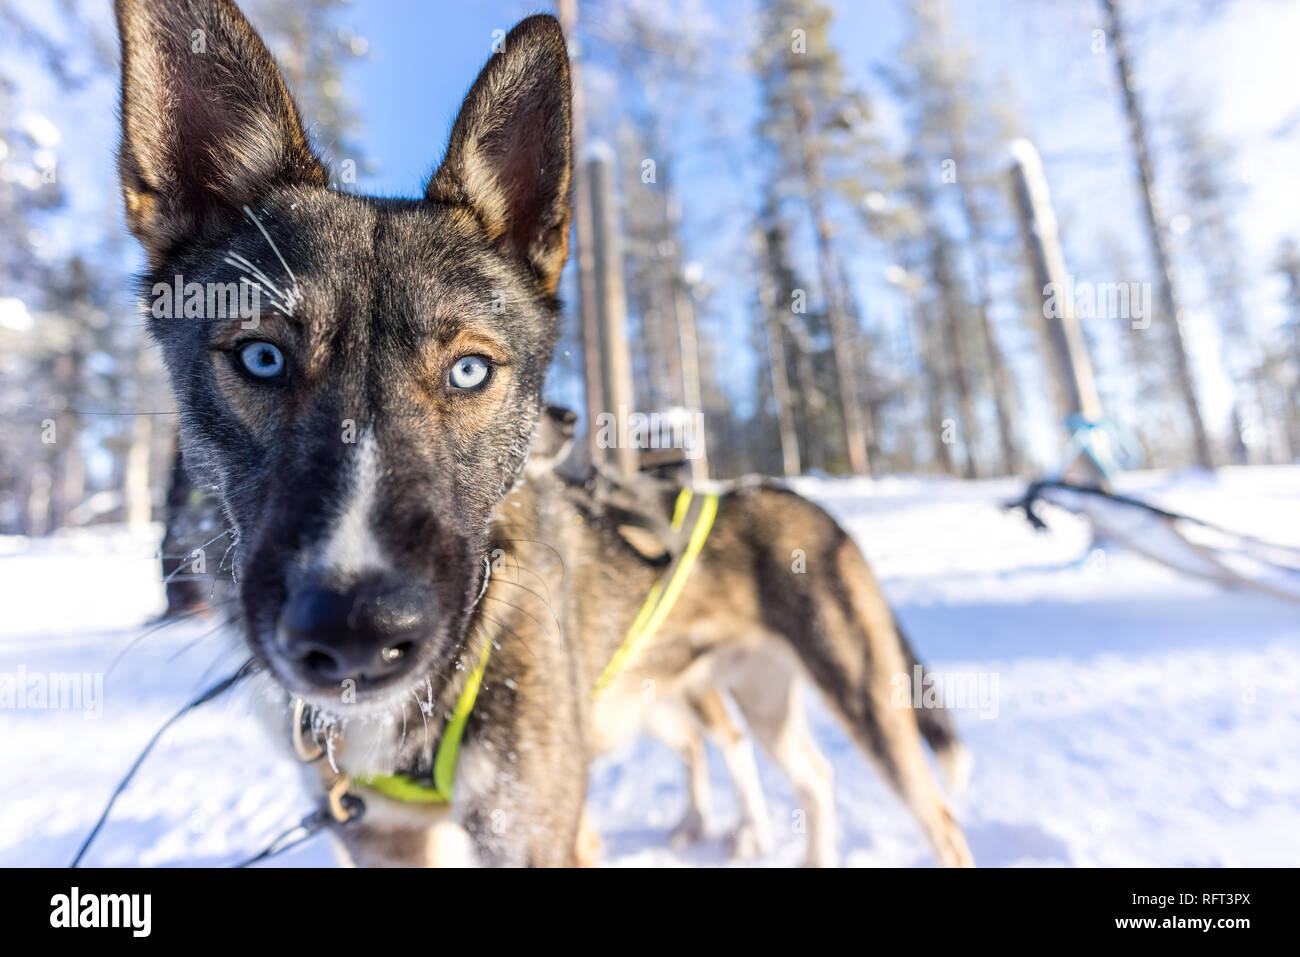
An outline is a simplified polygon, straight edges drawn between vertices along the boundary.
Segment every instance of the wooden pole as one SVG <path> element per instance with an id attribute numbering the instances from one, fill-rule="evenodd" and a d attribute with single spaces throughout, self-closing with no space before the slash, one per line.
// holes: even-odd
<path id="1" fill-rule="evenodd" d="M 705 482 L 709 477 L 709 465 L 706 434 L 702 424 L 704 415 L 699 356 L 699 347 L 693 286 L 686 275 L 681 242 L 681 208 L 669 184 L 665 189 L 665 219 L 673 245 L 673 254 L 670 261 L 673 285 L 672 323 L 675 336 L 675 365 L 680 377 L 680 403 L 693 414 L 699 416 L 700 427 L 698 433 L 693 429 L 688 433 L 695 444 L 688 461 L 692 482 Z"/>
<path id="2" fill-rule="evenodd" d="M 1056 290 L 1052 300 L 1057 307 L 1049 310 L 1045 298 L 1042 309 L 1052 360 L 1059 386 L 1058 396 L 1065 414 L 1078 414 L 1091 422 L 1100 421 L 1102 411 L 1091 364 L 1074 307 L 1073 285 L 1068 276 L 1060 243 L 1057 223 L 1040 157 L 1034 145 L 1026 139 L 1018 139 L 1011 144 L 1013 160 L 1011 175 L 1022 229 L 1037 288 L 1043 297 L 1049 297 L 1049 290 Z"/>
<path id="3" fill-rule="evenodd" d="M 612 165 L 605 150 L 593 152 L 586 165 L 593 225 L 595 300 L 601 347 L 601 376 L 606 407 L 603 411 L 613 416 L 616 423 L 612 448 L 603 448 L 606 463 L 612 465 L 622 476 L 629 477 L 638 473 L 638 450 L 624 439 L 629 435 L 628 418 L 634 410 L 635 400 L 632 387 L 631 365 L 626 326 L 626 299 L 622 271 L 621 237 L 612 183 Z M 598 424 L 603 420 L 592 418 Z"/>
<path id="4" fill-rule="evenodd" d="M 574 157 L 574 221 L 579 292 L 578 314 L 583 351 L 586 404 L 587 449 L 590 462 L 599 466 L 607 460 L 606 451 L 598 443 L 597 418 L 609 405 L 604 394 L 603 375 L 603 350 L 597 300 L 594 230 L 590 188 L 587 183 L 585 165 L 575 158 L 582 156 L 586 144 L 585 101 L 581 79 L 581 58 L 576 39 L 578 12 L 577 0 L 557 0 L 558 14 L 569 45 L 571 88 L 572 153 Z"/>

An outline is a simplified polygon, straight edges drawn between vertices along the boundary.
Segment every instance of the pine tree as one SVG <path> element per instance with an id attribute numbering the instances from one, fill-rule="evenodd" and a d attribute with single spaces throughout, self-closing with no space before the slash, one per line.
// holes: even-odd
<path id="1" fill-rule="evenodd" d="M 342 14 L 349 5 L 349 0 L 296 0 L 292 4 L 272 0 L 256 0 L 245 8 L 251 22 L 260 32 L 281 69 L 308 126 L 308 133 L 331 167 L 335 185 L 346 188 L 368 167 L 357 138 L 361 125 L 360 115 L 345 90 L 345 72 L 350 63 L 367 55 L 369 47 L 366 38 L 340 23 Z"/>
<path id="2" fill-rule="evenodd" d="M 1235 223 L 1235 211 L 1242 198 L 1240 184 L 1231 183 L 1227 171 L 1241 168 L 1239 159 L 1229 143 L 1213 134 L 1206 126 L 1203 108 L 1182 109 L 1170 122 L 1176 137 L 1174 147 L 1179 167 L 1179 191 L 1188 208 L 1190 223 L 1183 237 L 1186 256 L 1194 261 L 1204 279 L 1204 303 L 1216 320 L 1225 368 L 1234 389 L 1230 442 L 1236 463 L 1246 465 L 1249 452 L 1243 433 L 1247 423 L 1260 420 L 1265 403 L 1251 371 L 1260 363 L 1260 350 L 1246 312 L 1244 268 L 1241 257 L 1242 242 Z"/>
<path id="3" fill-rule="evenodd" d="M 754 57 L 764 101 L 758 134 L 770 157 L 772 188 L 782 206 L 795 201 L 807 211 L 807 223 L 813 235 L 817 274 L 825 313 L 846 460 L 849 472 L 865 475 L 869 470 L 868 431 L 860 369 L 861 331 L 851 323 L 851 308 L 840 280 L 843 269 L 830 207 L 845 193 L 865 194 L 869 187 L 863 176 L 870 171 L 867 100 L 848 85 L 839 57 L 829 42 L 830 8 L 817 0 L 767 0 L 761 11 L 760 45 Z"/>
<path id="4" fill-rule="evenodd" d="M 1214 458 L 1202 415 L 1199 396 L 1186 345 L 1179 296 L 1168 251 L 1166 228 L 1156 196 L 1155 177 L 1149 146 L 1149 132 L 1135 84 L 1124 23 L 1119 10 L 1119 0 L 1102 0 L 1109 28 L 1110 45 L 1121 95 L 1121 105 L 1129 127 L 1135 177 L 1144 215 L 1143 219 L 1156 276 L 1161 311 L 1166 324 L 1170 363 L 1175 384 L 1181 393 L 1187 422 L 1191 430 L 1194 460 L 1204 468 L 1213 468 Z"/>

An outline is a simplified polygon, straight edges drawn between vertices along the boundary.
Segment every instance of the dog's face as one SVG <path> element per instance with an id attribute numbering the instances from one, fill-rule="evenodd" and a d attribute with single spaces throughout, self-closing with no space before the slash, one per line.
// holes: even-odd
<path id="1" fill-rule="evenodd" d="M 345 690 L 376 706 L 406 694 L 414 682 L 449 678 L 465 642 L 471 613 L 484 582 L 487 538 L 492 515 L 524 463 L 556 334 L 555 291 L 567 252 L 570 180 L 569 83 L 565 43 L 555 19 L 535 16 L 515 27 L 473 85 L 452 131 L 446 158 L 419 200 L 381 200 L 333 193 L 323 166 L 311 150 L 283 81 L 260 39 L 229 0 L 117 0 L 123 51 L 121 173 L 129 224 L 148 252 L 147 299 L 198 290 L 202 307 L 152 310 L 151 332 L 161 344 L 179 405 L 184 459 L 197 480 L 217 490 L 238 536 L 236 567 L 243 621 L 252 651 L 288 690 L 328 707 Z M 223 290 L 240 283 L 257 290 L 257 314 L 218 315 Z"/>

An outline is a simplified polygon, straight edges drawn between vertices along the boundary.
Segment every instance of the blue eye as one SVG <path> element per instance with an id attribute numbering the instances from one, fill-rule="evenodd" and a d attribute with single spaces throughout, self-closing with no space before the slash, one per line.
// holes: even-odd
<path id="1" fill-rule="evenodd" d="M 489 361 L 485 357 L 478 355 L 470 355 L 458 359 L 451 368 L 449 379 L 451 386 L 457 389 L 467 390 L 475 388 L 483 384 L 486 380 L 490 371 Z"/>
<path id="2" fill-rule="evenodd" d="M 256 377 L 266 379 L 278 378 L 284 374 L 286 365 L 284 356 L 279 348 L 270 342 L 262 341 L 251 341 L 241 346 L 237 353 L 240 363 L 247 372 Z"/>

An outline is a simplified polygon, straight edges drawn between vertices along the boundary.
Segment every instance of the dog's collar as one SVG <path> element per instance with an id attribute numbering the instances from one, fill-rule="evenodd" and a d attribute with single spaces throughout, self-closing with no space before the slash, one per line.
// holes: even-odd
<path id="1" fill-rule="evenodd" d="M 394 800 L 411 803 L 446 804 L 451 802 L 460 747 L 468 719 L 475 705 L 491 651 L 491 640 L 485 640 L 478 662 L 468 678 L 445 725 L 436 748 L 431 772 L 426 778 L 403 772 L 389 774 L 360 775 L 349 778 L 342 774 L 338 780 L 344 782 L 343 791 L 351 784 L 370 789 Z M 305 762 L 315 761 L 324 754 L 322 747 L 307 743 L 304 724 L 307 720 L 305 704 L 300 698 L 295 704 L 292 726 L 292 742 L 297 755 Z"/>
<path id="2" fill-rule="evenodd" d="M 475 705 L 491 652 L 492 641 L 485 639 L 477 664 L 469 677 L 444 728 L 435 752 L 431 774 L 427 779 L 400 772 L 386 775 L 371 775 L 356 777 L 356 783 L 399 801 L 417 803 L 442 804 L 451 802 L 460 747 L 466 725 Z"/>

